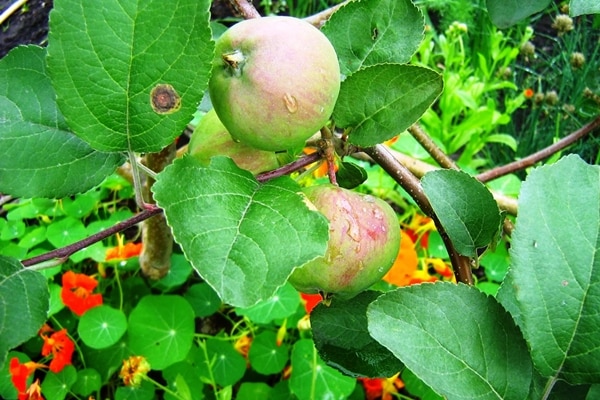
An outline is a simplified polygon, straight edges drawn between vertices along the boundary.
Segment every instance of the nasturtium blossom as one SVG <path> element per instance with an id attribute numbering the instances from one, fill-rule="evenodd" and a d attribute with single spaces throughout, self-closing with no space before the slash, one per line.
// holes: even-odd
<path id="1" fill-rule="evenodd" d="M 79 316 L 83 315 L 89 309 L 103 304 L 102 294 L 91 294 L 98 284 L 95 278 L 82 274 L 77 274 L 71 271 L 67 271 L 62 277 L 62 283 L 61 298 L 64 304 L 72 311 Z"/>
<path id="2" fill-rule="evenodd" d="M 17 357 L 13 357 L 10 361 L 9 366 L 9 374 L 10 374 L 12 383 L 18 392 L 19 400 L 23 398 L 27 398 L 27 382 L 28 378 L 32 375 L 37 368 L 46 368 L 46 366 L 32 361 L 21 363 Z"/>
<path id="3" fill-rule="evenodd" d="M 122 261 L 130 258 L 139 256 L 141 254 L 143 247 L 143 243 L 128 243 L 124 244 L 122 236 L 117 234 L 117 246 L 107 249 L 105 257 L 105 261 Z"/>
<path id="4" fill-rule="evenodd" d="M 302 302 L 304 303 L 305 310 L 307 314 L 311 314 L 310 313 L 322 300 L 322 296 L 319 294 L 309 294 L 301 293 Z"/>
<path id="5" fill-rule="evenodd" d="M 244 335 L 239 338 L 238 338 L 234 344 L 234 349 L 239 353 L 245 358 L 247 358 L 252 341 L 252 337 L 248 335 Z"/>
<path id="6" fill-rule="evenodd" d="M 328 165 L 326 161 L 322 160 L 323 161 L 319 161 L 319 166 L 313 171 L 313 175 L 315 178 L 319 178 L 328 176 Z M 310 147 L 305 147 L 303 151 L 306 155 L 314 153 L 318 150 Z M 334 167 L 334 171 L 337 172 L 339 167 L 337 163 L 335 163 Z M 314 168 L 312 167 L 316 164 L 312 164 L 309 168 Z"/>
<path id="7" fill-rule="evenodd" d="M 390 269 L 382 279 L 386 282 L 398 286 L 405 286 L 410 284 L 413 274 L 417 271 L 418 263 L 418 257 L 415 248 L 415 244 L 409 234 L 405 230 L 401 230 L 401 236 L 400 249 L 397 257 Z"/>
<path id="8" fill-rule="evenodd" d="M 19 397 L 19 400 L 44 400 L 44 398 L 41 393 L 41 388 L 40 384 L 39 379 L 35 379 L 37 380 L 33 383 L 31 385 L 27 390 L 23 398 Z"/>
<path id="9" fill-rule="evenodd" d="M 52 355 L 52 359 L 50 363 L 49 367 L 52 372 L 58 373 L 66 366 L 72 363 L 71 359 L 75 349 L 74 343 L 68 335 L 66 329 L 62 329 L 49 335 L 46 328 L 40 335 L 44 342 L 41 352 L 42 356 L 47 356 Z"/>
<path id="10" fill-rule="evenodd" d="M 142 356 L 130 356 L 129 358 L 123 361 L 123 365 L 119 375 L 123 380 L 124 384 L 127 386 L 138 387 L 141 383 L 142 380 L 150 370 L 151 367 L 147 360 Z"/>
<path id="11" fill-rule="evenodd" d="M 389 378 L 358 378 L 365 390 L 365 396 L 367 400 L 392 400 L 393 396 L 398 393 L 398 390 L 404 388 L 404 382 L 398 377 L 399 373 Z"/>

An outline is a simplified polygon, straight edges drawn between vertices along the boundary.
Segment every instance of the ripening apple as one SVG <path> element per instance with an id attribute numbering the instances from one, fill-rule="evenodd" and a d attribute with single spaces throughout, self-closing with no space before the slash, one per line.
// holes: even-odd
<path id="1" fill-rule="evenodd" d="M 340 71 L 336 52 L 327 38 L 319 29 L 300 19 L 283 16 L 272 16 L 241 21 L 227 30 L 216 42 L 216 51 L 209 86 L 210 97 L 217 114 L 234 139 L 262 150 L 275 151 L 302 148 L 306 140 L 326 124 L 332 114 L 340 89 Z"/>
<path id="2" fill-rule="evenodd" d="M 321 293 L 327 295 L 333 295 L 346 299 L 354 296 L 382 279 L 392 266 L 398 254 L 400 246 L 400 229 L 397 217 L 391 206 L 381 199 L 368 195 L 355 192 L 329 184 L 303 188 L 303 193 L 310 201 L 329 221 L 330 225 L 329 229 L 330 237 L 325 255 L 307 263 L 293 272 L 289 280 L 296 289 L 304 293 Z"/>
<path id="3" fill-rule="evenodd" d="M 188 147 L 188 152 L 203 164 L 208 165 L 213 156 L 223 155 L 232 158 L 235 163 L 241 168 L 248 170 L 254 174 L 271 170 L 279 167 L 278 159 L 274 152 L 263 151 L 233 140 L 213 109 L 212 109 L 203 116 L 192 134 Z"/>

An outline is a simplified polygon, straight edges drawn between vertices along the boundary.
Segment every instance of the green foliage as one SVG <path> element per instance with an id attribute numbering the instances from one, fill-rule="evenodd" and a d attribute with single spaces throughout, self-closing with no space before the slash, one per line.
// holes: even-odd
<path id="1" fill-rule="evenodd" d="M 520 2 L 516 0 L 487 0 L 487 8 L 491 19 L 496 26 L 500 28 L 507 28 L 519 22 L 533 14 L 543 10 L 549 5 L 551 0 L 534 0 L 526 2 Z"/>

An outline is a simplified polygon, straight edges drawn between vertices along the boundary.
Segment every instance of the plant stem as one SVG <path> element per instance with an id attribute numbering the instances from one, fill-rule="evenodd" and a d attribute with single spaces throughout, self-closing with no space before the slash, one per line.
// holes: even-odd
<path id="1" fill-rule="evenodd" d="M 53 259 L 65 260 L 73 254 L 78 251 L 104 239 L 139 223 L 155 215 L 162 213 L 163 210 L 153 205 L 149 205 L 143 211 L 124 221 L 122 221 L 107 229 L 99 232 L 84 239 L 67 246 L 42 254 L 38 256 L 23 260 L 22 264 L 27 267 L 46 261 Z"/>
<path id="2" fill-rule="evenodd" d="M 452 159 L 445 154 L 435 143 L 422 129 L 418 124 L 414 124 L 407 130 L 417 141 L 432 157 L 442 168 L 450 169 L 459 170 L 459 168 Z"/>
<path id="3" fill-rule="evenodd" d="M 551 156 L 561 150 L 572 144 L 583 137 L 589 134 L 600 127 L 600 116 L 597 116 L 594 120 L 555 143 L 545 148 L 522 159 L 488 171 L 478 174 L 475 178 L 484 183 L 505 175 L 527 168 L 542 160 Z"/>
<path id="4" fill-rule="evenodd" d="M 320 160 L 321 160 L 322 156 L 319 152 L 316 152 L 311 154 L 306 155 L 292 162 L 274 170 L 265 172 L 257 175 L 256 178 L 259 182 L 263 183 L 269 180 L 292 173 Z"/>
<path id="5" fill-rule="evenodd" d="M 12 4 L 4 11 L 0 14 L 0 25 L 1 25 L 15 12 L 27 2 L 27 0 L 17 0 Z"/>
<path id="6" fill-rule="evenodd" d="M 164 214 L 158 214 L 144 221 L 142 225 L 142 237 L 143 249 L 140 255 L 140 267 L 143 273 L 151 279 L 160 279 L 168 273 L 171 265 L 171 258 L 173 246 L 173 237 L 171 229 L 167 224 Z M 175 143 L 173 143 L 157 153 L 150 153 L 146 155 L 145 161 L 149 170 L 160 172 L 174 160 L 176 152 L 176 148 Z M 148 176 L 143 187 L 143 191 L 144 197 L 152 204 L 156 203 L 150 190 L 155 181 L 154 177 Z"/>
<path id="7" fill-rule="evenodd" d="M 457 252 L 445 230 L 436 215 L 422 189 L 419 179 L 412 174 L 408 169 L 394 157 L 386 146 L 380 144 L 362 150 L 367 154 L 376 162 L 397 182 L 405 189 L 425 214 L 432 218 L 448 252 L 457 281 L 472 285 L 473 281 L 470 262 L 469 258 L 461 255 Z"/>
<path id="8" fill-rule="evenodd" d="M 261 16 L 252 3 L 247 0 L 230 0 L 232 5 L 241 16 L 245 19 L 261 18 Z"/>
<path id="9" fill-rule="evenodd" d="M 319 28 L 323 26 L 325 22 L 329 19 L 332 14 L 351 0 L 346 0 L 341 3 L 320 12 L 311 16 L 304 18 L 304 20 L 315 26 Z"/>

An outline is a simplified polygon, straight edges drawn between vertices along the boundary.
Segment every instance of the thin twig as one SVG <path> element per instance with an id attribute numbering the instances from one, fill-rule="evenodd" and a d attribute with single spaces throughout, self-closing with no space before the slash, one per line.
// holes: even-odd
<path id="1" fill-rule="evenodd" d="M 306 155 L 292 162 L 274 170 L 258 174 L 256 178 L 259 182 L 263 183 L 269 180 L 292 173 L 320 160 L 321 160 L 322 156 L 319 152 L 317 152 L 310 154 Z"/>
<path id="2" fill-rule="evenodd" d="M 251 2 L 247 0 L 229 0 L 238 13 L 245 19 L 261 18 L 260 14 Z"/>
<path id="3" fill-rule="evenodd" d="M 450 169 L 459 170 L 459 168 L 454 161 L 443 152 L 435 143 L 430 137 L 418 124 L 414 124 L 407 130 L 417 141 L 439 165 L 443 168 Z"/>
<path id="4" fill-rule="evenodd" d="M 412 174 L 408 169 L 394 157 L 386 146 L 380 144 L 362 150 L 366 153 L 376 162 L 397 182 L 406 190 L 424 213 L 432 218 L 448 252 L 457 281 L 472 285 L 473 279 L 470 262 L 469 258 L 461 255 L 457 252 L 453 244 L 435 213 L 428 199 L 423 192 L 419 179 Z"/>
<path id="5" fill-rule="evenodd" d="M 345 1 L 311 16 L 305 17 L 304 20 L 317 27 L 317 28 L 321 28 L 324 24 L 331 16 L 337 10 L 345 5 L 352 0 L 347 0 Z"/>
<path id="6" fill-rule="evenodd" d="M 124 221 L 119 222 L 113 226 L 79 241 L 64 247 L 42 254 L 38 256 L 23 260 L 22 264 L 27 267 L 46 261 L 58 258 L 59 259 L 66 259 L 76 252 L 106 238 L 135 225 L 155 215 L 162 213 L 162 210 L 156 206 L 147 205 L 149 206 L 139 213 Z"/>
<path id="7" fill-rule="evenodd" d="M 2 24 L 15 12 L 27 2 L 27 0 L 20 0 L 16 1 L 0 14 L 0 25 Z"/>
<path id="8" fill-rule="evenodd" d="M 555 143 L 545 148 L 522 159 L 484 172 L 477 175 L 475 178 L 484 183 L 500 177 L 531 166 L 540 161 L 551 156 L 561 150 L 567 147 L 600 127 L 600 115 L 594 119 L 594 120 Z"/>

